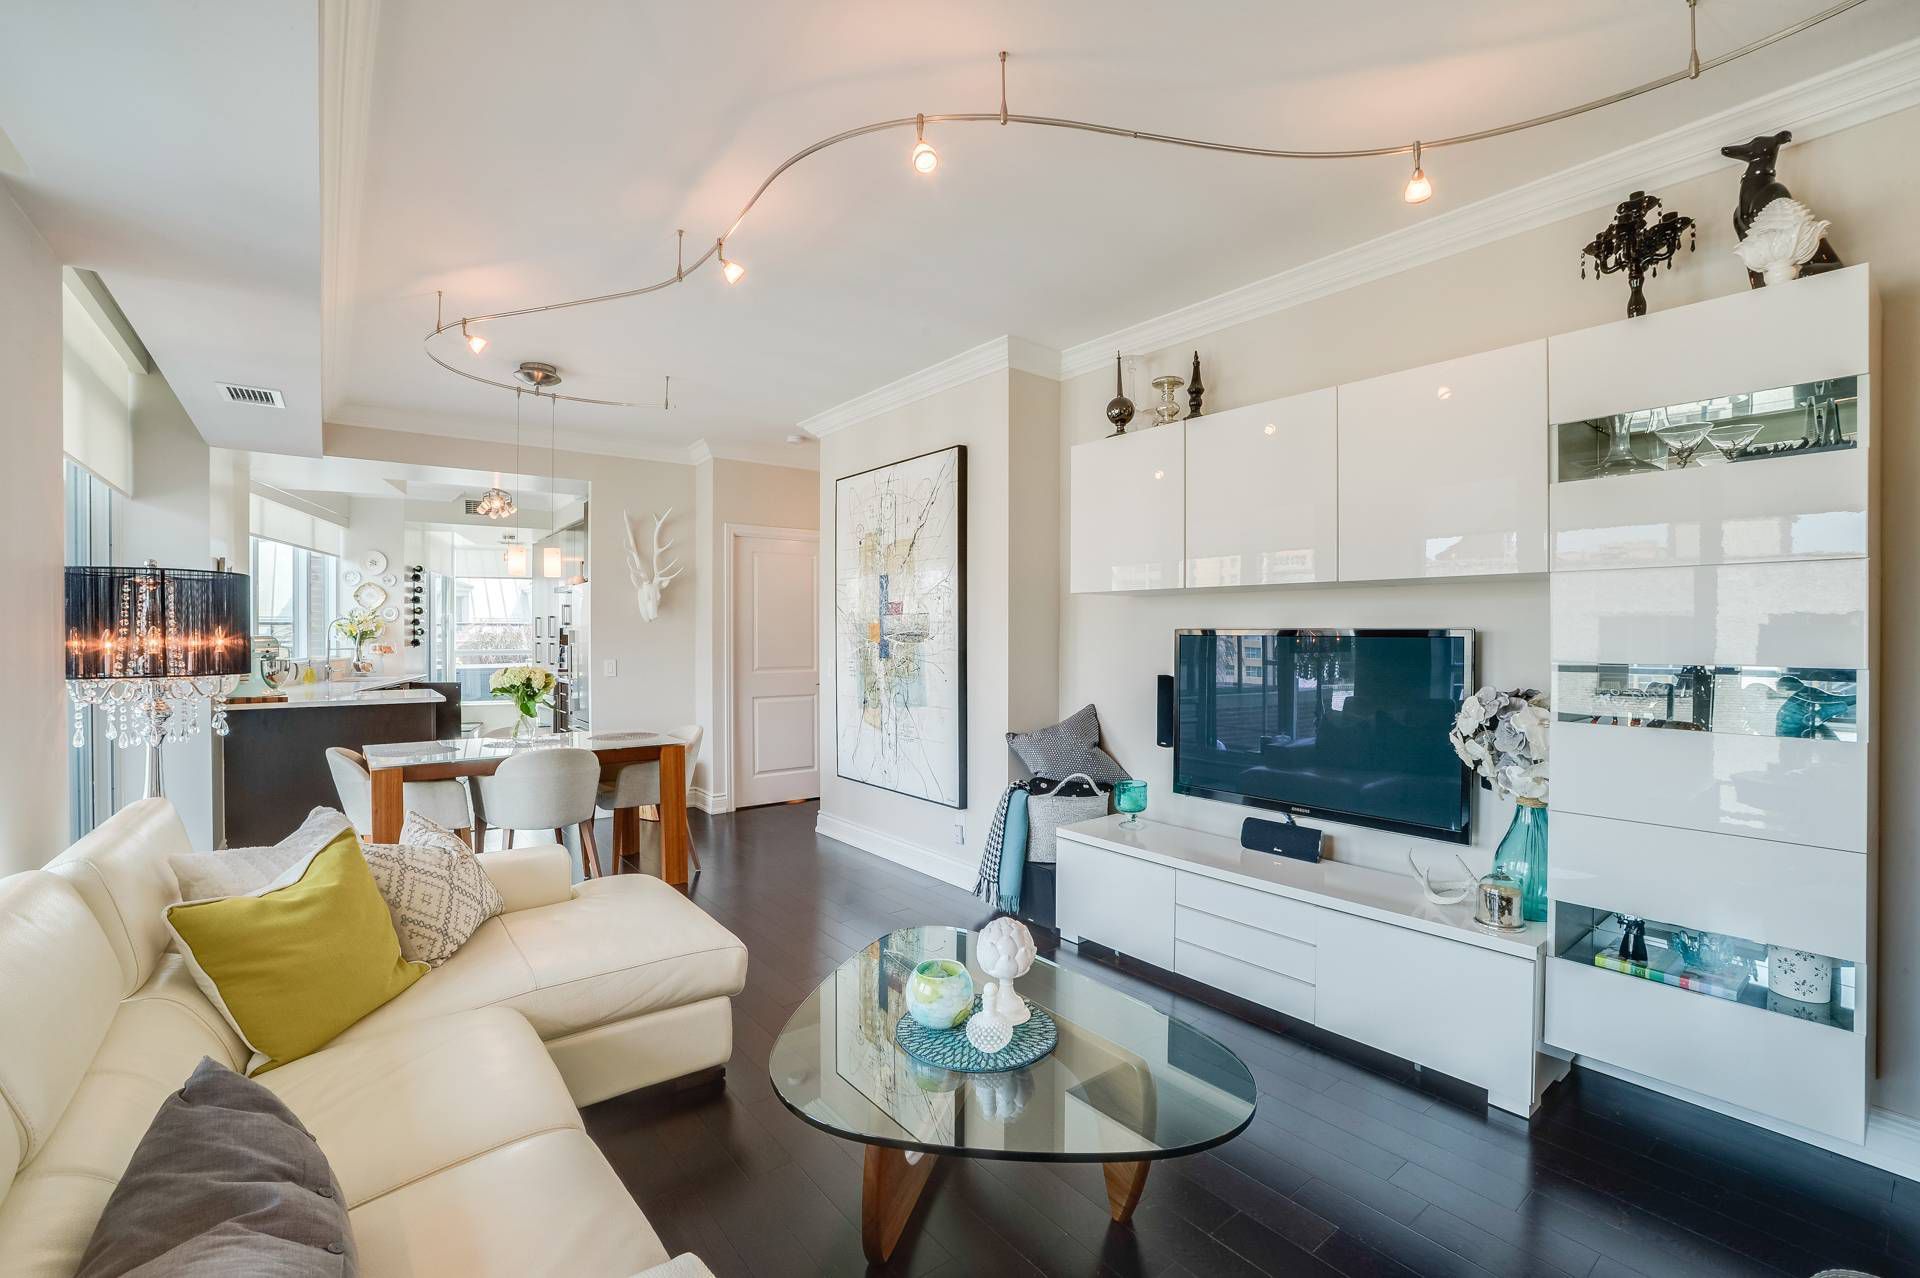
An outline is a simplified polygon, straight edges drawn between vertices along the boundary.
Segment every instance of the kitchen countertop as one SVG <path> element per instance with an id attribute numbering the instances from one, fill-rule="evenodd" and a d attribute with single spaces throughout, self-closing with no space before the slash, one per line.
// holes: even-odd
<path id="1" fill-rule="evenodd" d="M 394 675 L 337 679 L 310 684 L 294 683 L 277 690 L 286 696 L 286 701 L 269 701 L 228 704 L 228 712 L 279 710 L 325 706 L 443 702 L 445 698 L 438 692 L 428 688 L 400 687 L 420 677 L 416 675 Z"/>

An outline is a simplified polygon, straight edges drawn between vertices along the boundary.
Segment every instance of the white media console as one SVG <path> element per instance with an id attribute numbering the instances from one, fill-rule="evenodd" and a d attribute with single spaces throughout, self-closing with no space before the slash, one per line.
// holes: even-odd
<path id="1" fill-rule="evenodd" d="M 1485 1089 L 1491 1105 L 1525 1117 L 1567 1065 L 1540 1051 L 1547 926 L 1535 923 L 1516 933 L 1495 933 L 1473 924 L 1471 905 L 1432 905 L 1412 877 L 1334 862 L 1305 863 L 1241 848 L 1233 839 L 1149 821 L 1130 831 L 1112 816 L 1059 829 L 1057 926 L 1065 939 L 1087 941 Z"/>

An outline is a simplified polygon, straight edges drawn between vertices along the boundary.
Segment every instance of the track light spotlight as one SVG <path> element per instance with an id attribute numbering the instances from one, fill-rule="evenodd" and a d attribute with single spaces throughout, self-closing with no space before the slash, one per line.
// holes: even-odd
<path id="1" fill-rule="evenodd" d="M 473 354 L 477 356 L 482 353 L 489 343 L 486 337 L 469 332 L 466 322 L 463 319 L 461 327 L 463 337 Z"/>
<path id="2" fill-rule="evenodd" d="M 1434 187 L 1421 168 L 1421 145 L 1417 140 L 1413 147 L 1413 170 L 1404 190 L 1404 201 L 1409 204 L 1423 203 L 1432 197 Z"/>
<path id="3" fill-rule="evenodd" d="M 720 240 L 716 242 L 717 252 L 717 258 L 726 282 L 730 285 L 735 285 L 746 275 L 746 268 L 738 262 L 730 260 L 724 255 L 724 240 Z"/>
<path id="4" fill-rule="evenodd" d="M 937 152 L 924 138 L 924 114 L 916 115 L 916 132 L 917 142 L 910 155 L 911 164 L 917 172 L 924 175 L 933 173 L 938 168 L 939 160 Z"/>

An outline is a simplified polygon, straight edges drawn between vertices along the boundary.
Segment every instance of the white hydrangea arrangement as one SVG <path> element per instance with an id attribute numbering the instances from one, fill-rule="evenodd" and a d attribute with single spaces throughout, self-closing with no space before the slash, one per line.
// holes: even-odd
<path id="1" fill-rule="evenodd" d="M 555 674 L 543 665 L 512 665 L 501 668 L 490 677 L 489 690 L 495 697 L 512 697 L 521 716 L 530 719 L 535 716 L 539 707 L 552 704 L 549 695 L 558 682 Z"/>
<path id="2" fill-rule="evenodd" d="M 1448 737 L 1458 756 L 1498 795 L 1529 806 L 1545 806 L 1548 790 L 1548 728 L 1551 717 L 1545 696 L 1533 688 L 1504 691 L 1488 686 L 1464 699 Z"/>

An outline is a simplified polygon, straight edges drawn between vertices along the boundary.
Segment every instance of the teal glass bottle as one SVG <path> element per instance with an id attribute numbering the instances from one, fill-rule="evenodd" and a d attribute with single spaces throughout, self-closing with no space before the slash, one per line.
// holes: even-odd
<path id="1" fill-rule="evenodd" d="M 1544 922 L 1547 918 L 1548 808 L 1522 800 L 1516 807 L 1512 823 L 1497 848 L 1494 859 L 1494 866 L 1521 883 L 1523 888 L 1522 917 L 1529 922 Z"/>

